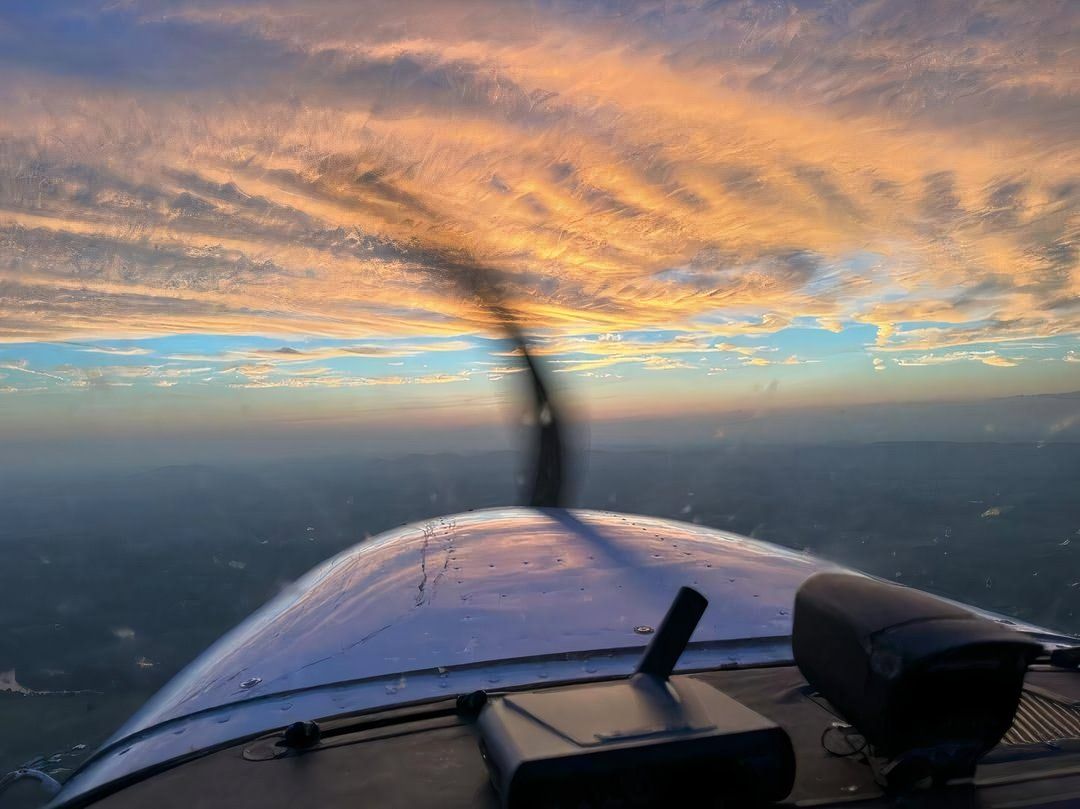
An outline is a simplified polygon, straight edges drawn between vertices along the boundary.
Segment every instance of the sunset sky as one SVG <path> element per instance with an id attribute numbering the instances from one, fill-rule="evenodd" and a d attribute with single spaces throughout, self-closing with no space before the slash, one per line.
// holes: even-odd
<path id="1" fill-rule="evenodd" d="M 780 407 L 990 397 L 1080 390 L 1080 4 L 1063 0 L 1031 2 L 678 2 L 421 0 L 359 3 L 329 0 L 13 2 L 0 9 L 0 426 L 8 436 L 227 431 L 253 422 L 285 429 L 309 419 L 338 423 L 448 427 L 497 418 L 519 368 L 484 308 L 438 257 L 466 254 L 493 273 L 506 304 L 527 328 L 558 383 L 600 419 L 731 411 L 769 398 Z"/>

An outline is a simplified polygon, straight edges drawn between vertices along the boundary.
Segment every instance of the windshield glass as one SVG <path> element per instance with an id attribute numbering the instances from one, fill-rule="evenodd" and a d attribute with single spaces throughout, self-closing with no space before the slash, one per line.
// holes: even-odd
<path id="1" fill-rule="evenodd" d="M 1053 629 L 1080 633 L 1080 274 L 1076 239 L 1080 210 L 1077 4 L 1028 4 L 555 2 L 227 0 L 7 3 L 0 10 L 0 720 L 0 773 L 38 756 L 60 779 L 209 644 L 323 560 L 400 524 L 529 500 L 528 374 L 492 310 L 492 301 L 524 331 L 560 408 L 568 458 L 567 504 L 681 520 L 757 538 Z M 459 273 L 463 263 L 484 268 L 488 297 Z"/>

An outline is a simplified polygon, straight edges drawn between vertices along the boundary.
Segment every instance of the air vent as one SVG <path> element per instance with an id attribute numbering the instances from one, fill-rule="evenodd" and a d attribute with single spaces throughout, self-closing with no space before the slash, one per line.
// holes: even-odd
<path id="1" fill-rule="evenodd" d="M 1080 739 L 1080 706 L 1061 701 L 1042 694 L 1024 689 L 1012 726 L 1006 733 L 1001 744 L 1018 745 L 1042 743 L 1065 739 Z"/>

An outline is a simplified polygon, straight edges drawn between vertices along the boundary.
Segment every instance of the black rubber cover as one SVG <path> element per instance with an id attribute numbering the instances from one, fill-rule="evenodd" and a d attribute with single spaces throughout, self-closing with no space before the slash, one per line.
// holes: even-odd
<path id="1" fill-rule="evenodd" d="M 1015 631 L 920 591 L 858 575 L 821 572 L 806 581 L 796 595 L 793 635 L 794 658 L 805 679 L 857 728 L 883 757 L 896 757 L 917 749 L 953 761 L 949 766 L 963 770 L 998 742 L 1014 718 L 1026 668 L 1041 648 Z"/>

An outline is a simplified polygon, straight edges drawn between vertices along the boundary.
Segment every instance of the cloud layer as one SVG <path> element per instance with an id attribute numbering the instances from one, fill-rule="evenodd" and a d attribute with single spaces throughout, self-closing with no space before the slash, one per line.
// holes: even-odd
<path id="1" fill-rule="evenodd" d="M 736 365 L 800 364 L 801 354 L 766 355 L 756 344 L 724 341 L 767 337 L 789 328 L 876 329 L 865 350 L 878 369 L 966 360 L 1005 368 L 1018 363 L 1011 341 L 1072 340 L 1080 331 L 1080 113 L 1080 8 L 1066 0 L 1024 4 L 987 2 L 670 3 L 417 1 L 366 6 L 323 0 L 224 3 L 133 0 L 121 3 L 13 3 L 0 16 L 0 341 L 108 340 L 178 333 L 325 337 L 354 341 L 334 355 L 401 357 L 370 341 L 377 337 L 466 339 L 491 330 L 486 312 L 436 258 L 445 251 L 466 251 L 494 269 L 510 306 L 547 341 L 540 347 L 565 371 L 723 369 L 698 355 L 729 352 Z M 634 342 L 601 341 L 608 332 L 666 333 Z M 252 372 L 243 385 L 285 384 L 282 377 Z M 288 384 L 315 385 L 319 375 L 296 373 Z M 453 381 L 453 372 L 412 381 Z"/>

